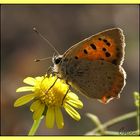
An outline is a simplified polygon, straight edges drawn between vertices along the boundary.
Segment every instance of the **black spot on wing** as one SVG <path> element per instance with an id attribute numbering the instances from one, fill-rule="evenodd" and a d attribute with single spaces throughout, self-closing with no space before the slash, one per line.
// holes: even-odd
<path id="1" fill-rule="evenodd" d="M 102 48 L 103 51 L 106 51 L 106 48 Z"/>
<path id="2" fill-rule="evenodd" d="M 113 61 L 112 59 L 112 64 L 118 65 L 117 64 L 117 60 L 115 58 Z"/>
<path id="3" fill-rule="evenodd" d="M 102 40 L 106 43 L 108 42 L 106 39 Z"/>
<path id="4" fill-rule="evenodd" d="M 76 57 L 75 55 L 75 59 L 78 59 L 77 55 Z"/>
<path id="5" fill-rule="evenodd" d="M 120 48 L 116 48 L 116 51 L 120 51 Z"/>
<path id="6" fill-rule="evenodd" d="M 90 44 L 90 45 L 94 51 L 95 49 L 96 51 L 96 46 L 94 44 Z"/>
<path id="7" fill-rule="evenodd" d="M 108 42 L 105 44 L 108 46 L 112 45 Z"/>
<path id="8" fill-rule="evenodd" d="M 119 57 L 121 56 L 121 53 L 119 52 L 118 51 L 116 56 Z"/>
<path id="9" fill-rule="evenodd" d="M 84 53 L 87 54 L 88 54 L 88 52 L 85 48 L 84 50 Z"/>
<path id="10" fill-rule="evenodd" d="M 111 77 L 109 76 L 106 78 L 111 79 Z"/>
<path id="11" fill-rule="evenodd" d="M 100 60 L 104 60 L 104 58 L 100 58 Z"/>
<path id="12" fill-rule="evenodd" d="M 106 45 L 109 46 L 111 45 L 109 41 L 105 39 L 103 40 Z"/>
<path id="13" fill-rule="evenodd" d="M 110 57 L 112 55 L 108 52 L 105 53 L 106 57 Z"/>

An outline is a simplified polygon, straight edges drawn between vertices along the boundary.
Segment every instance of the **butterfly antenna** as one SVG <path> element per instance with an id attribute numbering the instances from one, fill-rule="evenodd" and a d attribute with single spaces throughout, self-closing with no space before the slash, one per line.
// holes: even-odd
<path id="1" fill-rule="evenodd" d="M 53 48 L 54 51 L 59 55 L 60 55 L 58 51 L 56 49 L 44 36 L 34 27 L 33 26 L 33 31 L 34 31 L 44 40 L 48 43 L 51 48 Z"/>
<path id="2" fill-rule="evenodd" d="M 52 57 L 47 57 L 47 58 L 35 59 L 33 60 L 36 62 L 38 62 L 44 60 L 52 59 Z"/>

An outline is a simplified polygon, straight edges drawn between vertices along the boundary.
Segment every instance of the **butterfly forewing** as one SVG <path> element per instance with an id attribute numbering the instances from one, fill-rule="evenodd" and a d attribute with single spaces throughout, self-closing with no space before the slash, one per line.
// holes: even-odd
<path id="1" fill-rule="evenodd" d="M 115 28 L 101 32 L 86 39 L 76 44 L 69 49 L 64 55 L 64 57 L 75 57 L 76 59 L 80 59 L 82 58 L 90 61 L 99 60 L 104 60 L 113 64 L 118 65 L 122 64 L 124 57 L 124 49 L 125 45 L 124 40 L 124 36 L 122 30 L 118 28 Z"/>

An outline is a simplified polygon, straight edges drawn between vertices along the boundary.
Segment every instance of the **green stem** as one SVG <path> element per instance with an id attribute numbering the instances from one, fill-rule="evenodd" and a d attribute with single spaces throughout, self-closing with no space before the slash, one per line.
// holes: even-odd
<path id="1" fill-rule="evenodd" d="M 140 116 L 140 93 L 135 91 L 133 94 L 134 94 L 134 103 L 137 108 L 137 119 L 136 117 L 137 127 L 138 133 L 140 136 L 140 120 L 139 122 Z"/>
<path id="2" fill-rule="evenodd" d="M 140 135 L 140 119 L 139 121 L 140 117 L 140 111 L 138 106 L 137 113 L 137 127 L 139 135 Z"/>
<path id="3" fill-rule="evenodd" d="M 40 123 L 42 119 L 42 118 L 41 116 L 38 120 L 34 120 L 33 124 L 28 134 L 28 136 L 33 136 L 36 132 L 37 128 L 38 128 Z"/>
<path id="4" fill-rule="evenodd" d="M 137 111 L 133 111 L 135 112 L 131 112 L 123 115 L 115 118 L 106 122 L 103 124 L 102 125 L 102 129 L 106 129 L 108 127 L 120 122 L 124 120 L 126 120 L 137 116 Z M 93 130 L 85 134 L 87 135 L 94 134 L 99 131 L 100 131 L 100 127 L 98 127 Z"/>
<path id="5" fill-rule="evenodd" d="M 102 124 L 97 116 L 89 113 L 87 113 L 87 115 L 96 125 L 100 130 L 100 133 L 103 134 L 104 134 L 104 130 L 105 131 L 102 127 Z"/>

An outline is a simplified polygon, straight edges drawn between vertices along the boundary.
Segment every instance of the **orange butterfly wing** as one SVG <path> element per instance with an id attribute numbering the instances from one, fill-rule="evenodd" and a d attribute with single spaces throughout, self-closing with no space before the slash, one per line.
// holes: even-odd
<path id="1" fill-rule="evenodd" d="M 63 79 L 69 79 L 68 83 L 69 83 L 74 87 L 83 93 L 87 96 L 91 98 L 96 98 L 102 100 L 103 103 L 105 103 L 111 99 L 111 98 L 118 97 L 120 92 L 124 86 L 125 84 L 125 80 L 126 76 L 125 72 L 121 66 L 123 62 L 124 58 L 124 52 L 125 44 L 123 32 L 121 29 L 117 28 L 113 28 L 99 33 L 92 36 L 76 44 L 66 51 L 63 56 L 64 61 L 67 61 L 66 71 L 67 75 L 61 76 L 65 78 Z M 109 74 L 111 79 L 108 79 L 107 75 Z M 89 62 L 95 62 L 93 63 L 88 64 L 90 63 Z M 96 78 L 96 75 L 98 75 L 98 78 Z M 104 66 L 101 65 L 104 64 Z M 101 62 L 102 64 L 99 63 Z M 63 67 L 64 69 L 64 64 Z M 106 79 L 105 81 L 103 80 Z M 103 85 L 105 84 L 106 86 Z"/>
<path id="2" fill-rule="evenodd" d="M 64 57 L 75 57 L 75 59 L 80 59 L 78 58 L 86 59 L 91 61 L 98 60 L 104 60 L 113 64 L 118 65 L 122 64 L 124 57 L 124 46 L 125 48 L 124 40 L 124 36 L 122 30 L 118 28 L 115 28 L 101 32 L 86 39 L 80 42 L 73 46 L 67 51 L 65 52 Z"/>

